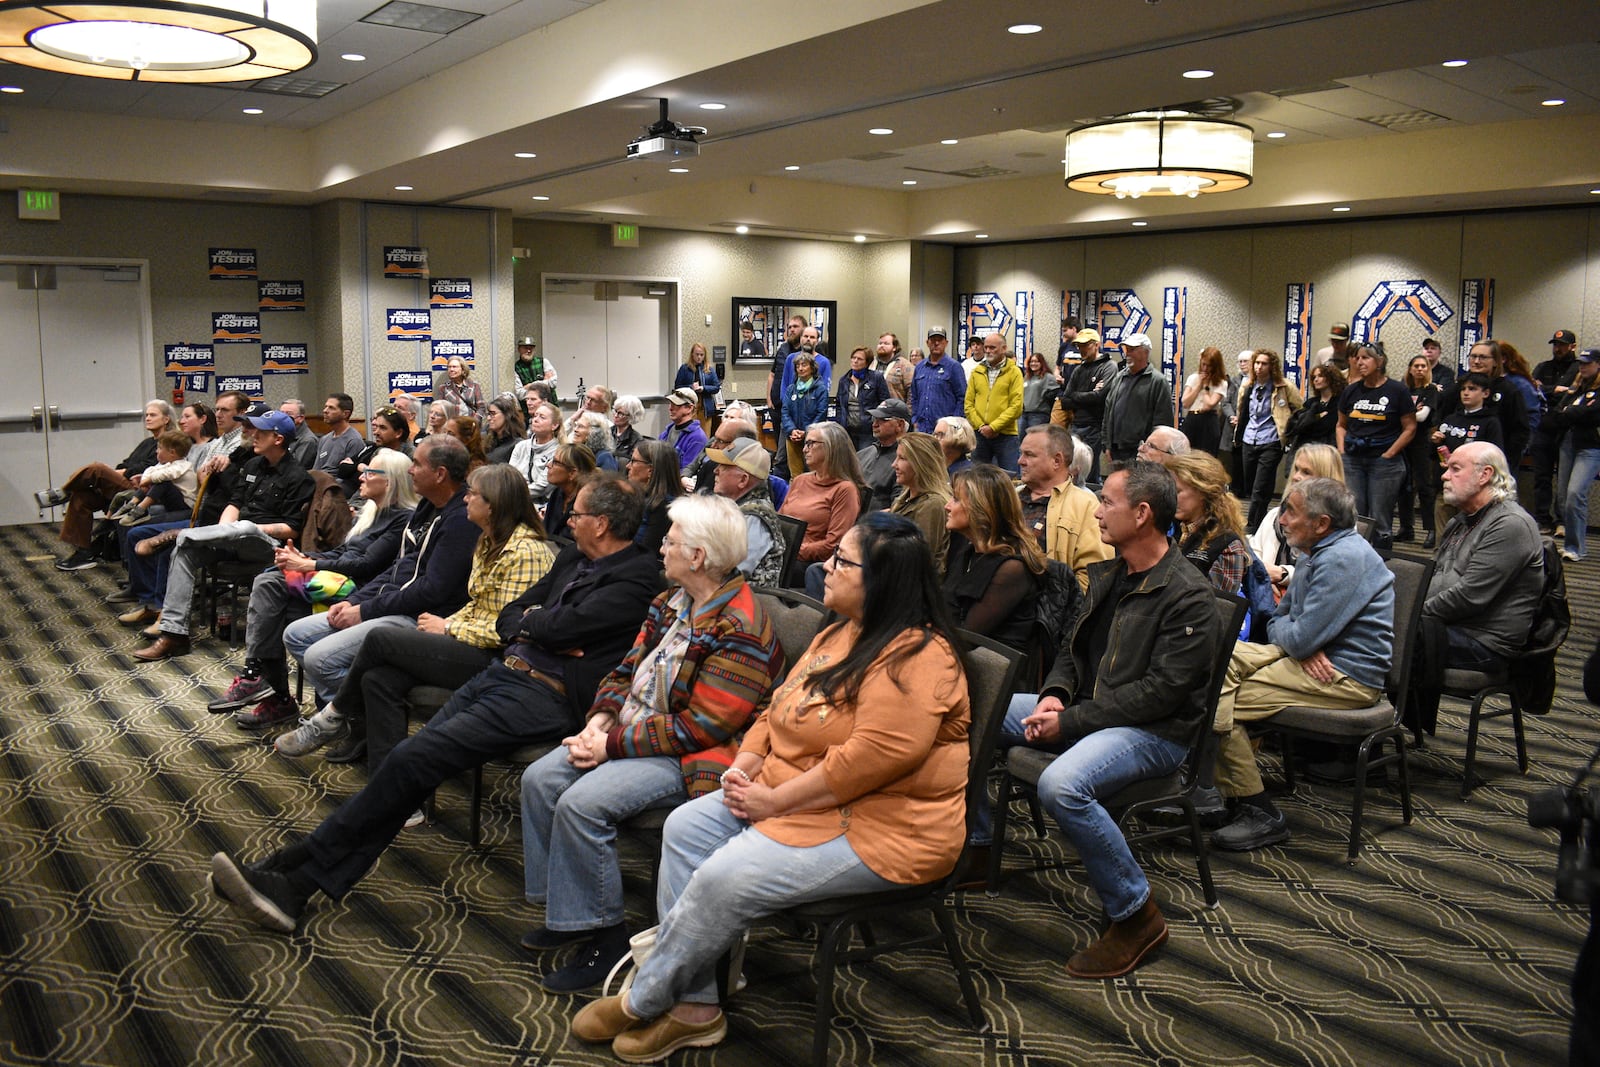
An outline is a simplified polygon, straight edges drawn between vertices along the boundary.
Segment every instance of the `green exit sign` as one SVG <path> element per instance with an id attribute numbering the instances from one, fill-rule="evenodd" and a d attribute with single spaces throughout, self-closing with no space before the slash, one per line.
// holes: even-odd
<path id="1" fill-rule="evenodd" d="M 637 224 L 613 223 L 613 247 L 639 247 L 639 228 Z"/>
<path id="2" fill-rule="evenodd" d="M 18 218 L 26 220 L 60 220 L 59 192 L 52 190 L 18 189 Z"/>

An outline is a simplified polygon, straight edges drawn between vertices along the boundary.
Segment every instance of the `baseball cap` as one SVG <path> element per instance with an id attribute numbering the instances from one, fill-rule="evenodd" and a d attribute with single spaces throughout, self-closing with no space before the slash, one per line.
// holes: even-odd
<path id="1" fill-rule="evenodd" d="M 1078 330 L 1073 340 L 1075 344 L 1083 344 L 1087 342 L 1101 343 L 1102 339 L 1096 329 L 1090 328 L 1083 328 Z"/>
<path id="2" fill-rule="evenodd" d="M 771 457 L 757 440 L 746 438 L 738 438 L 722 449 L 708 448 L 705 452 L 706 457 L 720 465 L 736 467 L 759 479 L 766 479 L 771 473 Z"/>
<path id="3" fill-rule="evenodd" d="M 294 436 L 295 432 L 295 426 L 291 417 L 280 411 L 270 410 L 262 414 L 248 416 L 246 421 L 257 429 L 270 431 L 286 438 Z"/>
<path id="4" fill-rule="evenodd" d="M 1118 341 L 1123 348 L 1136 347 L 1151 347 L 1151 342 L 1149 336 L 1141 332 L 1124 335 Z"/>
<path id="5" fill-rule="evenodd" d="M 1600 348 L 1590 348 L 1579 351 L 1576 355 L 1576 359 L 1580 362 L 1590 363 L 1595 362 L 1600 362 Z"/>
<path id="6" fill-rule="evenodd" d="M 1548 343 L 1553 343 L 1576 344 L 1576 339 L 1575 335 L 1571 330 L 1561 329 L 1556 330 Z"/>
<path id="7" fill-rule="evenodd" d="M 910 423 L 912 418 L 910 410 L 904 401 L 894 398 L 889 398 L 878 406 L 868 411 L 869 417 L 880 419 L 895 418 Z"/>
<path id="8" fill-rule="evenodd" d="M 666 396 L 667 402 L 671 405 L 693 405 L 697 403 L 697 397 L 692 389 L 682 388 L 673 391 Z"/>
<path id="9" fill-rule="evenodd" d="M 926 336 L 930 339 L 936 337 L 946 338 L 948 336 L 944 326 L 936 326 L 929 329 Z"/>
<path id="10" fill-rule="evenodd" d="M 262 401 L 252 401 L 240 415 L 240 419 L 244 420 L 248 420 L 263 416 L 274 410 Z"/>
<path id="11" fill-rule="evenodd" d="M 1350 326 L 1346 323 L 1336 323 L 1330 327 L 1328 336 L 1330 340 L 1348 340 L 1350 337 Z"/>

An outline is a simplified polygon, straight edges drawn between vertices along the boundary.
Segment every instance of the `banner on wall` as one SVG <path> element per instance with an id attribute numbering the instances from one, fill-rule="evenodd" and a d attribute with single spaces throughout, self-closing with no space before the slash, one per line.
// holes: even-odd
<path id="1" fill-rule="evenodd" d="M 1364 343 L 1379 341 L 1383 325 L 1395 314 L 1410 314 L 1430 333 L 1435 333 L 1441 324 L 1453 317 L 1455 313 L 1446 300 L 1423 279 L 1379 281 L 1361 304 L 1351 324 L 1351 340 Z"/>
<path id="2" fill-rule="evenodd" d="M 275 343 L 262 346 L 262 369 L 264 374 L 307 374 L 309 369 L 308 345 L 302 343 Z"/>
<path id="3" fill-rule="evenodd" d="M 212 373 L 208 371 L 197 371 L 173 377 L 177 386 L 187 393 L 209 394 L 210 389 Z"/>
<path id="4" fill-rule="evenodd" d="M 213 280 L 254 280 L 258 279 L 257 253 L 255 249 L 235 248 L 210 248 L 208 276 Z"/>
<path id="5" fill-rule="evenodd" d="M 305 286 L 303 280 L 277 280 L 275 281 L 259 281 L 258 286 L 258 307 L 261 312 L 304 312 L 306 308 Z"/>
<path id="6" fill-rule="evenodd" d="M 1466 357 L 1472 346 L 1493 338 L 1494 278 L 1489 278 L 1463 279 L 1461 298 L 1461 326 L 1457 360 L 1454 368 L 1458 370 L 1466 365 Z"/>
<path id="7" fill-rule="evenodd" d="M 443 309 L 472 309 L 473 303 L 472 282 L 470 278 L 432 278 L 430 282 L 430 308 L 435 311 Z"/>
<path id="8" fill-rule="evenodd" d="M 427 250 L 421 247 L 409 246 L 384 246 L 383 276 L 389 279 L 426 278 L 428 274 L 427 261 Z"/>
<path id="9" fill-rule="evenodd" d="M 252 400 L 265 400 L 264 379 L 262 375 L 228 375 L 218 377 L 216 383 L 217 395 L 229 391 L 239 391 Z"/>
<path id="10" fill-rule="evenodd" d="M 1017 291 L 1015 303 L 1015 335 L 1013 349 L 1013 357 L 1021 364 L 1025 365 L 1027 356 L 1032 351 L 1035 337 L 1033 317 L 1033 291 Z"/>
<path id="11" fill-rule="evenodd" d="M 1307 363 L 1312 351 L 1309 346 L 1314 288 L 1314 282 L 1288 283 L 1286 290 L 1285 323 L 1283 358 L 1285 376 L 1298 388 L 1302 390 L 1308 369 Z"/>
<path id="12" fill-rule="evenodd" d="M 1061 304 L 1063 313 L 1061 318 L 1075 320 L 1081 327 L 1086 325 L 1083 321 L 1083 292 L 1079 290 L 1063 290 Z"/>
<path id="13" fill-rule="evenodd" d="M 257 310 L 245 312 L 212 312 L 213 330 L 212 344 L 229 344 L 242 343 L 259 344 L 261 340 L 260 314 Z"/>
<path id="14" fill-rule="evenodd" d="M 1086 318 L 1080 318 L 1080 326 L 1087 328 L 1094 328 L 1098 331 L 1101 320 L 1099 316 L 1099 308 L 1101 296 L 1100 290 L 1085 290 L 1083 294 L 1082 311 Z"/>
<path id="15" fill-rule="evenodd" d="M 426 371 L 400 371 L 388 373 L 388 399 L 392 401 L 403 394 L 409 396 L 420 402 L 432 401 L 432 391 L 433 379 L 431 373 Z"/>
<path id="16" fill-rule="evenodd" d="M 175 344 L 163 346 L 167 374 L 180 374 L 191 371 L 215 369 L 214 348 L 209 345 Z"/>
<path id="17" fill-rule="evenodd" d="M 387 338 L 392 341 L 425 341 L 431 339 L 431 314 L 428 308 L 388 308 L 386 318 Z"/>
<path id="18" fill-rule="evenodd" d="M 998 293 L 987 292 L 958 295 L 959 316 L 954 351 L 958 358 L 964 355 L 971 338 L 983 338 L 994 332 L 1007 337 L 1015 321 L 1020 323 L 1020 315 L 1014 316 Z M 1018 292 L 1019 309 L 1025 303 L 1031 308 L 1032 292 Z"/>
<path id="19" fill-rule="evenodd" d="M 1120 337 L 1126 334 L 1149 333 L 1153 318 L 1134 290 L 1127 288 L 1107 288 L 1099 292 L 1097 321 L 1101 324 L 1098 330 L 1102 339 L 1101 348 L 1114 358 L 1121 359 Z"/>
<path id="20" fill-rule="evenodd" d="M 453 340 L 433 339 L 431 343 L 432 367 L 434 372 L 443 372 L 449 360 L 458 357 L 464 360 L 469 369 L 475 369 L 475 342 L 470 339 Z"/>
<path id="21" fill-rule="evenodd" d="M 1161 368 L 1168 381 L 1174 404 L 1174 426 L 1178 421 L 1177 415 L 1182 391 L 1180 377 L 1186 333 L 1187 287 L 1165 287 L 1163 291 L 1161 343 Z"/>

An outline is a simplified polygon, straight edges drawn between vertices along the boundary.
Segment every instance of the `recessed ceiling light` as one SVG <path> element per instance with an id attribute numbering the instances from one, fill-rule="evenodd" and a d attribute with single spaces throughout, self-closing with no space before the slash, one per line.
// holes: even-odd
<path id="1" fill-rule="evenodd" d="M 515 158 L 524 159 L 530 159 L 537 158 L 536 153 L 528 152 L 517 152 L 513 154 Z"/>
<path id="2" fill-rule="evenodd" d="M 1447 68 L 1457 68 L 1467 66 L 1469 61 L 1461 59 L 1453 59 L 1455 60 L 1444 61 L 1441 65 Z"/>
<path id="3" fill-rule="evenodd" d="M 942 139 L 940 143 L 943 145 L 954 145 L 959 143 L 958 139 L 952 138 Z"/>
<path id="4" fill-rule="evenodd" d="M 786 165 L 784 169 L 789 172 L 798 171 L 801 167 L 797 165 Z"/>
<path id="5" fill-rule="evenodd" d="M 1551 107 L 1564 105 L 1567 101 L 1562 98 L 1551 98 L 1541 101 L 1541 106 Z"/>
<path id="6" fill-rule="evenodd" d="M 669 168 L 669 173 L 678 174 L 688 174 L 690 169 L 681 167 Z"/>
<path id="7" fill-rule="evenodd" d="M 725 103 L 713 101 L 707 101 L 699 104 L 699 108 L 703 110 L 714 111 L 718 111 L 725 110 L 727 106 Z"/>
<path id="8" fill-rule="evenodd" d="M 864 243 L 866 239 L 865 235 L 861 234 L 855 234 L 853 240 L 857 243 Z"/>
<path id="9" fill-rule="evenodd" d="M 918 184 L 917 180 L 907 179 L 906 180 L 902 180 L 901 184 L 904 186 L 914 186 Z"/>
<path id="10" fill-rule="evenodd" d="M 340 58 L 347 61 L 354 62 L 362 62 L 366 60 L 366 56 L 359 53 L 350 52 L 341 54 Z"/>
<path id="11" fill-rule="evenodd" d="M 397 185 L 393 187 L 395 191 L 413 191 L 414 187 L 410 185 Z"/>
<path id="12" fill-rule="evenodd" d="M 989 237 L 989 234 L 985 233 L 977 233 L 973 236 L 977 239 L 985 239 Z"/>
<path id="13" fill-rule="evenodd" d="M 894 133 L 893 129 L 885 127 L 875 127 L 868 130 L 869 134 L 883 136 L 891 135 Z"/>
<path id="14" fill-rule="evenodd" d="M 8 86 L 0 86 L 0 93 L 11 94 L 22 94 L 25 90 L 21 87 L 6 85 Z"/>
<path id="15" fill-rule="evenodd" d="M 749 231 L 749 226 L 741 224 L 735 228 L 737 234 L 747 234 Z"/>
<path id="16" fill-rule="evenodd" d="M 263 109 L 256 107 L 247 107 L 242 109 L 242 113 L 248 115 L 258 115 L 263 114 Z"/>
<path id="17" fill-rule="evenodd" d="M 1271 131 L 1266 136 L 1270 139 L 1282 139 L 1287 137 L 1287 133 L 1282 131 Z"/>
<path id="18" fill-rule="evenodd" d="M 1148 225 L 1148 222 L 1144 220 L 1136 220 L 1131 222 L 1132 227 L 1144 227 Z"/>
<path id="19" fill-rule="evenodd" d="M 1333 212 L 1340 213 L 1348 212 L 1352 210 L 1350 206 L 1336 206 L 1331 209 Z"/>
<path id="20" fill-rule="evenodd" d="M 1214 71 L 1206 69 L 1192 69 L 1183 72 L 1182 77 L 1186 79 L 1195 80 L 1201 80 L 1210 78 L 1214 76 Z"/>
<path id="21" fill-rule="evenodd" d="M 1007 28 L 1007 32 L 1016 35 L 1029 35 L 1041 32 L 1042 26 L 1030 23 L 1021 23 L 1012 25 Z"/>
<path id="22" fill-rule="evenodd" d="M 530 198 L 536 201 L 549 201 L 550 197 L 546 195 L 535 194 Z"/>

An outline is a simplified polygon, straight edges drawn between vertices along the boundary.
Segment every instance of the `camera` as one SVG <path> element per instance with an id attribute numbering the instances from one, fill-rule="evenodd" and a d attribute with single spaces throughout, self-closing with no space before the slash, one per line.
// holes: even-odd
<path id="1" fill-rule="evenodd" d="M 1528 799 L 1528 824 L 1534 828 L 1555 828 L 1560 836 L 1555 890 L 1558 899 L 1571 904 L 1587 907 L 1593 899 L 1600 884 L 1600 871 L 1596 867 L 1597 830 L 1600 826 L 1600 792 L 1574 785 L 1543 790 Z"/>

